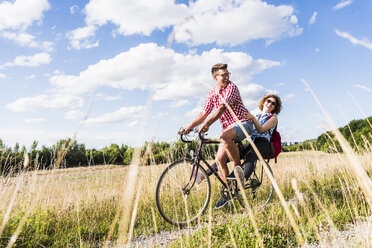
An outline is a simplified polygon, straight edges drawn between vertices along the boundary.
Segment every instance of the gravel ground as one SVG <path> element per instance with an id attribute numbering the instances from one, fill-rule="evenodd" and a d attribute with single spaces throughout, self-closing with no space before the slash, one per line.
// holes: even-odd
<path id="1" fill-rule="evenodd" d="M 334 248 L 349 247 L 372 248 L 372 216 L 369 217 L 362 221 L 359 221 L 352 225 L 346 225 L 346 230 L 342 231 L 338 231 L 334 233 L 328 231 L 326 232 L 321 232 L 320 234 L 323 240 L 320 244 L 315 244 L 317 245 L 311 244 L 304 247 L 309 248 Z"/>
<path id="2" fill-rule="evenodd" d="M 141 235 L 135 239 L 132 240 L 131 245 L 132 248 L 137 247 L 165 247 L 172 242 L 177 239 L 187 234 L 192 235 L 196 232 L 195 231 L 201 228 L 201 226 L 199 227 L 189 228 L 185 228 L 178 231 L 163 231 L 155 235 L 147 236 Z"/>
<path id="3" fill-rule="evenodd" d="M 349 247 L 372 248 L 372 216 L 368 217 L 370 218 L 366 218 L 362 221 L 359 221 L 352 225 L 346 225 L 345 231 L 338 231 L 334 233 L 328 231 L 324 231 L 320 233 L 322 238 L 322 242 L 318 244 L 309 244 L 304 247 L 309 248 L 340 248 Z M 199 229 L 203 226 L 199 226 L 191 229 L 184 228 L 179 231 L 164 231 L 159 233 L 155 235 L 147 236 L 142 235 L 137 238 L 132 240 L 131 247 L 165 247 L 175 240 L 186 234 L 192 235 Z"/>

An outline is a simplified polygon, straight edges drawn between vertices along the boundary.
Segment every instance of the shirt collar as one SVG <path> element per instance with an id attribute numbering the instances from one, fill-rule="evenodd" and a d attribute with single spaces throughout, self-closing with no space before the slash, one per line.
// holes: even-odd
<path id="1" fill-rule="evenodd" d="M 227 85 L 225 87 L 221 88 L 217 86 L 216 86 L 215 90 L 216 88 L 216 92 L 222 92 L 224 90 L 230 85 L 231 81 L 228 81 Z"/>

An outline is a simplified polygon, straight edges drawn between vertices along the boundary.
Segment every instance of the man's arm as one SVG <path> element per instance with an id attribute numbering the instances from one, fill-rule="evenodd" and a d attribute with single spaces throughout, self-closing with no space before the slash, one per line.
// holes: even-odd
<path id="1" fill-rule="evenodd" d="M 207 121 L 200 126 L 198 132 L 202 131 L 207 132 L 209 128 L 215 121 L 219 119 L 226 109 L 226 108 L 225 104 L 221 104 L 217 109 L 210 117 Z"/>
<path id="2" fill-rule="evenodd" d="M 204 111 L 201 111 L 191 124 L 190 124 L 186 127 L 181 130 L 180 133 L 184 134 L 188 134 L 192 129 L 201 123 L 206 119 L 208 115 L 209 114 Z"/>

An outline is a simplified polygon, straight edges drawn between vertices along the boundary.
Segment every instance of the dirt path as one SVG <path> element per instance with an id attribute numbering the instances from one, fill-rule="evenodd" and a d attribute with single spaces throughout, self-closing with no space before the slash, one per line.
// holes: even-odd
<path id="1" fill-rule="evenodd" d="M 332 248 L 356 247 L 360 247 L 367 248 L 372 247 L 372 216 L 369 217 L 352 225 L 351 224 L 347 225 L 344 231 L 338 231 L 334 233 L 327 231 L 319 232 L 322 238 L 322 242 L 318 244 L 309 244 L 304 247 L 309 248 L 327 248 L 334 247 Z M 135 239 L 131 243 L 131 247 L 167 247 L 170 243 L 187 234 L 192 235 L 194 234 L 196 230 L 197 230 L 203 227 L 199 226 L 191 229 L 183 229 L 179 231 L 164 231 L 159 233 L 155 235 L 147 236 L 142 235 Z"/>

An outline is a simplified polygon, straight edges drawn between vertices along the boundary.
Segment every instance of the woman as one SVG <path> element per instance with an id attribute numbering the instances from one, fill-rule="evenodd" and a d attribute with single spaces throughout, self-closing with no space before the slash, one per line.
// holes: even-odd
<path id="1" fill-rule="evenodd" d="M 255 116 L 250 113 L 245 114 L 245 118 L 249 119 L 253 121 L 254 127 L 251 137 L 256 146 L 264 158 L 268 158 L 272 157 L 273 153 L 272 148 L 270 141 L 271 136 L 278 122 L 277 115 L 281 112 L 282 105 L 280 97 L 274 94 L 270 94 L 261 98 L 259 104 L 259 108 L 262 112 Z M 249 149 L 245 156 L 244 171 L 245 178 L 248 179 L 252 173 L 255 167 L 255 162 L 258 158 L 255 152 L 251 146 L 249 146 Z"/>

